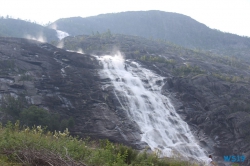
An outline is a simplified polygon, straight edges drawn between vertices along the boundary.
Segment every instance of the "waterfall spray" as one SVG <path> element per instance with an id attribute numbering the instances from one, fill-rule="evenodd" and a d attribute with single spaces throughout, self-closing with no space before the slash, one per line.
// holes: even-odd
<path id="1" fill-rule="evenodd" d="M 170 156 L 178 154 L 186 158 L 192 158 L 200 160 L 205 158 L 205 154 L 192 134 L 186 122 L 184 122 L 176 112 L 170 100 L 165 96 L 161 94 L 161 90 L 164 83 L 164 78 L 141 66 L 133 60 L 129 60 L 125 61 L 121 54 L 117 53 L 115 56 L 105 55 L 97 58 L 102 62 L 104 69 L 99 74 L 109 77 L 115 89 L 115 93 L 118 93 L 117 97 L 122 95 L 123 99 L 118 99 L 121 105 L 127 112 L 127 116 L 129 117 L 138 124 L 142 132 L 141 136 L 141 140 L 147 143 L 152 150 L 160 151 L 162 156 Z"/>

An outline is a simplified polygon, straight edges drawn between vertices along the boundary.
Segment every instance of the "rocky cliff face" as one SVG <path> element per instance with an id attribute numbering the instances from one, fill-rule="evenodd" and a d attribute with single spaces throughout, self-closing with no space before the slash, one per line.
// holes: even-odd
<path id="1" fill-rule="evenodd" d="M 246 159 L 250 157 L 250 127 L 250 114 L 249 95 L 250 85 L 249 83 L 250 73 L 247 62 L 232 58 L 208 53 L 194 51 L 154 41 L 130 36 L 115 35 L 111 38 L 79 36 L 74 38 L 66 38 L 64 41 L 66 48 L 76 49 L 80 48 L 85 51 L 89 51 L 102 50 L 112 49 L 113 47 L 117 47 L 125 53 L 127 59 L 133 59 L 145 67 L 167 78 L 162 93 L 170 98 L 174 105 L 177 111 L 189 125 L 201 145 L 210 153 L 212 153 L 216 156 L 216 160 L 223 160 L 223 155 L 245 155 Z M 249 160 L 244 162 L 249 164 Z M 70 41 L 69 46 L 67 43 Z"/>
<path id="2" fill-rule="evenodd" d="M 227 83 L 206 75 L 202 75 L 192 79 L 179 78 L 177 77 L 168 79 L 165 91 L 172 93 L 173 97 L 179 100 L 182 104 L 179 105 L 175 104 L 177 110 L 179 114 L 183 115 L 185 121 L 189 123 L 195 134 L 202 144 L 217 156 L 244 154 L 248 159 L 250 154 L 249 141 L 250 130 L 248 126 L 250 125 L 250 117 L 249 113 L 244 111 L 244 107 L 248 106 L 249 99 L 247 96 L 250 86 L 242 83 L 237 84 Z"/>
<path id="3" fill-rule="evenodd" d="M 101 80 L 99 76 L 98 71 L 101 67 L 98 61 L 92 56 L 88 54 L 80 54 L 59 49 L 51 45 L 29 40 L 13 38 L 0 38 L 0 99 L 9 94 L 14 97 L 23 95 L 30 105 L 35 105 L 43 108 L 53 113 L 58 113 L 65 118 L 69 118 L 71 116 L 75 119 L 76 125 L 71 131 L 72 134 L 76 134 L 82 137 L 86 137 L 90 136 L 95 139 L 103 138 L 107 138 L 112 141 L 124 143 L 130 145 L 135 145 L 140 139 L 137 127 L 127 118 L 124 124 L 122 117 L 115 112 L 116 104 L 115 98 L 111 90 L 102 91 L 101 86 L 105 80 Z M 2 122 L 6 120 L 4 113 L 1 113 Z"/>
<path id="4" fill-rule="evenodd" d="M 170 98 L 181 117 L 187 122 L 202 146 L 209 152 L 217 156 L 216 160 L 222 160 L 223 155 L 245 155 L 246 159 L 250 157 L 249 140 L 250 133 L 249 94 L 250 86 L 249 82 L 250 74 L 247 63 L 232 59 L 227 63 L 227 58 L 215 55 L 206 54 L 140 38 L 125 36 L 117 36 L 109 38 L 85 37 L 68 38 L 70 42 L 65 39 L 64 45 L 76 50 L 80 48 L 89 52 L 93 51 L 97 54 L 101 54 L 117 46 L 129 59 L 133 59 L 145 67 L 165 77 L 166 81 L 161 92 Z M 0 38 L 0 98 L 7 94 L 14 96 L 24 95 L 30 105 L 33 104 L 46 109 L 50 112 L 56 112 L 67 118 L 71 116 L 75 119 L 76 125 L 70 132 L 84 137 L 89 136 L 93 138 L 107 138 L 116 142 L 120 142 L 140 148 L 140 131 L 137 125 L 129 119 L 124 111 L 120 107 L 119 102 L 115 96 L 112 85 L 104 90 L 101 87 L 109 82 L 109 78 L 101 77 L 98 72 L 102 67 L 95 57 L 88 54 L 80 54 L 59 49 L 51 45 L 30 40 L 11 38 Z M 7 118 L 1 113 L 2 122 Z"/>
<path id="5" fill-rule="evenodd" d="M 194 63 L 209 72 L 207 72 L 200 74 L 192 74 L 192 72 L 184 76 L 168 75 L 171 73 L 167 68 L 162 65 L 162 63 L 140 61 L 146 66 L 152 70 L 167 76 L 167 80 L 165 85 L 163 88 L 162 93 L 170 98 L 174 105 L 177 111 L 181 116 L 189 125 L 194 134 L 199 141 L 201 146 L 205 148 L 207 152 L 214 155 L 216 161 L 223 161 L 223 156 L 232 155 L 244 155 L 248 159 L 250 156 L 250 132 L 249 95 L 250 85 L 248 81 L 243 79 L 240 81 L 229 81 L 210 73 L 215 70 L 221 70 L 222 74 L 224 70 L 231 70 L 232 74 L 237 73 L 244 73 L 244 77 L 249 77 L 249 71 L 230 67 L 216 63 L 211 63 L 207 67 L 202 61 Z M 188 59 L 185 57 L 175 64 L 176 67 L 182 63 L 194 64 L 193 60 Z M 250 164 L 249 160 L 247 159 L 244 164 Z M 222 165 L 227 164 L 222 162 L 220 164 Z M 169 58 L 171 56 L 167 55 L 165 56 Z"/>

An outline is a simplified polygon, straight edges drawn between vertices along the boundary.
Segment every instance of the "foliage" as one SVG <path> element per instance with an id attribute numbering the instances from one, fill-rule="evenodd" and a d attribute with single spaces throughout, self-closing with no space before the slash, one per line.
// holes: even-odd
<path id="1" fill-rule="evenodd" d="M 232 166 L 239 166 L 239 164 L 235 163 L 233 163 Z"/>
<path id="2" fill-rule="evenodd" d="M 204 25 L 186 16 L 177 14 L 158 11 L 140 11 L 138 12 L 126 12 L 101 15 L 93 17 L 83 18 L 77 17 L 60 19 L 51 25 L 56 24 L 58 28 L 69 33 L 70 34 L 75 36 L 84 34 L 89 35 L 93 34 L 93 32 L 97 32 L 101 33 L 105 32 L 108 28 L 115 33 L 120 34 L 139 36 L 149 39 L 155 39 L 161 42 L 170 42 L 184 47 L 193 49 L 195 48 L 205 50 L 216 53 L 228 55 L 232 55 L 249 60 L 248 55 L 250 43 L 250 39 L 246 37 L 243 37 L 232 34 L 226 33 L 213 29 L 211 29 Z"/>
<path id="3" fill-rule="evenodd" d="M 92 36 L 104 38 L 111 38 L 112 36 L 110 29 L 109 28 L 106 32 L 100 33 L 97 31 L 96 33 L 92 32 Z"/>
<path id="4" fill-rule="evenodd" d="M 163 57 L 155 56 L 151 56 L 143 55 L 145 56 L 141 56 L 140 59 L 142 61 L 156 62 L 170 64 L 175 64 L 175 61 L 172 59 L 167 59 Z"/>
<path id="5" fill-rule="evenodd" d="M 22 110 L 21 115 L 21 120 L 28 126 L 36 125 L 40 125 L 45 126 L 47 123 L 48 125 L 50 120 L 49 117 L 51 116 L 49 116 L 47 111 L 41 108 L 34 106 L 30 106 L 29 108 Z"/>
<path id="6" fill-rule="evenodd" d="M 207 58 L 208 58 L 212 60 L 214 62 L 219 63 L 232 67 L 240 69 L 248 69 L 248 65 L 244 63 L 248 61 L 249 62 L 247 59 L 243 59 L 234 55 L 232 55 L 230 56 L 221 54 L 221 55 L 216 54 L 208 52 L 204 53 L 204 51 L 202 52 L 203 51 L 199 51 L 195 53 L 202 54 L 205 56 L 200 58 Z M 205 60 L 207 59 L 203 59 Z"/>
<path id="7" fill-rule="evenodd" d="M 26 105 L 26 100 L 21 97 L 15 98 L 10 95 L 7 95 L 3 97 L 0 110 L 1 110 L 6 113 L 10 115 L 15 118 L 18 118 L 20 115 L 21 111 L 24 107 L 25 103 Z"/>
<path id="8" fill-rule="evenodd" d="M 8 73 L 14 69 L 15 65 L 14 61 L 12 60 L 0 60 L 0 75 L 8 75 Z"/>
<path id="9" fill-rule="evenodd" d="M 51 29 L 35 23 L 35 22 L 26 21 L 18 19 L 8 18 L 0 18 L 0 36 L 7 37 L 13 37 L 26 38 L 28 37 L 37 39 L 42 37 L 46 40 L 49 41 L 58 40 L 56 31 L 53 29 Z"/>
<path id="10" fill-rule="evenodd" d="M 213 76 L 222 80 L 229 82 L 235 83 L 240 81 L 247 82 L 250 80 L 250 78 L 246 77 L 242 76 L 244 75 L 239 76 L 235 76 L 231 75 L 230 76 L 225 74 L 217 73 L 212 73 Z"/>
<path id="11" fill-rule="evenodd" d="M 86 165 L 105 166 L 124 166 L 128 165 L 133 166 L 181 166 L 195 165 L 185 161 L 179 161 L 172 159 L 161 159 L 155 154 L 150 154 L 145 151 L 142 153 L 126 146 L 112 143 L 107 140 L 93 141 L 78 139 L 69 135 L 67 128 L 64 132 L 59 132 L 55 131 L 54 133 L 45 130 L 40 126 L 21 128 L 18 121 L 14 124 L 8 122 L 5 127 L 0 126 L 0 163 L 3 165 L 27 165 L 27 164 L 40 166 L 43 165 L 75 165 L 82 166 Z"/>
<path id="12" fill-rule="evenodd" d="M 25 99 L 21 97 L 15 98 L 9 95 L 8 95 L 3 98 L 3 101 L 1 105 L 0 110 L 11 116 L 16 120 L 20 120 L 23 125 L 30 126 L 38 125 L 47 126 L 47 129 L 50 130 L 55 131 L 53 130 L 58 130 L 62 131 L 66 128 L 71 128 L 73 127 L 75 122 L 74 121 L 73 117 L 71 117 L 67 120 L 68 119 L 62 119 L 59 114 L 53 114 L 42 108 L 40 108 L 34 105 L 32 105 L 27 108 L 26 109 L 27 104 Z"/>
<path id="13" fill-rule="evenodd" d="M 175 69 L 173 73 L 177 75 L 184 76 L 186 76 L 191 73 L 194 74 L 201 74 L 205 73 L 204 71 L 199 68 L 201 67 L 196 66 L 192 66 L 188 64 L 186 65 Z"/>

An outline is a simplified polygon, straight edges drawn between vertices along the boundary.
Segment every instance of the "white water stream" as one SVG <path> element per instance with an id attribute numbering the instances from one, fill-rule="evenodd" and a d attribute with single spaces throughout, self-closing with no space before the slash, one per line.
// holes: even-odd
<path id="1" fill-rule="evenodd" d="M 100 75 L 110 78 L 112 83 L 115 88 L 115 92 L 122 107 L 126 110 L 129 117 L 138 124 L 143 134 L 141 134 L 141 141 L 145 141 L 149 145 L 152 150 L 156 150 L 161 152 L 163 156 L 170 156 L 178 154 L 184 157 L 189 157 L 201 160 L 206 158 L 204 153 L 197 143 L 186 122 L 184 122 L 176 112 L 169 99 L 161 94 L 161 90 L 164 83 L 163 78 L 149 70 L 142 67 L 137 63 L 132 61 L 127 61 L 126 64 L 120 53 L 115 54 L 114 56 L 106 55 L 97 58 L 103 63 L 104 68 L 100 73 Z"/>
<path id="2" fill-rule="evenodd" d="M 57 36 L 60 40 L 70 35 L 66 32 L 58 30 L 56 30 L 57 34 Z"/>

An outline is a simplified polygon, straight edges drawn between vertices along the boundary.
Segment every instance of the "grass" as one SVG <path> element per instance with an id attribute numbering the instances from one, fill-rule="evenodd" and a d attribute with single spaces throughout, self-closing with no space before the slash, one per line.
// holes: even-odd
<path id="1" fill-rule="evenodd" d="M 107 140 L 93 141 L 79 139 L 79 138 L 70 136 L 67 129 L 63 132 L 51 132 L 47 131 L 40 126 L 35 126 L 32 128 L 21 128 L 18 121 L 14 124 L 9 122 L 4 126 L 0 125 L 0 165 L 5 166 L 19 166 L 23 165 L 27 166 L 31 165 L 44 166 L 58 165 L 62 166 L 66 165 L 75 166 L 143 166 L 189 166 L 194 165 L 187 161 L 166 158 L 164 159 L 160 159 L 157 154 L 150 154 L 145 152 L 140 152 L 124 145 L 111 143 Z"/>

